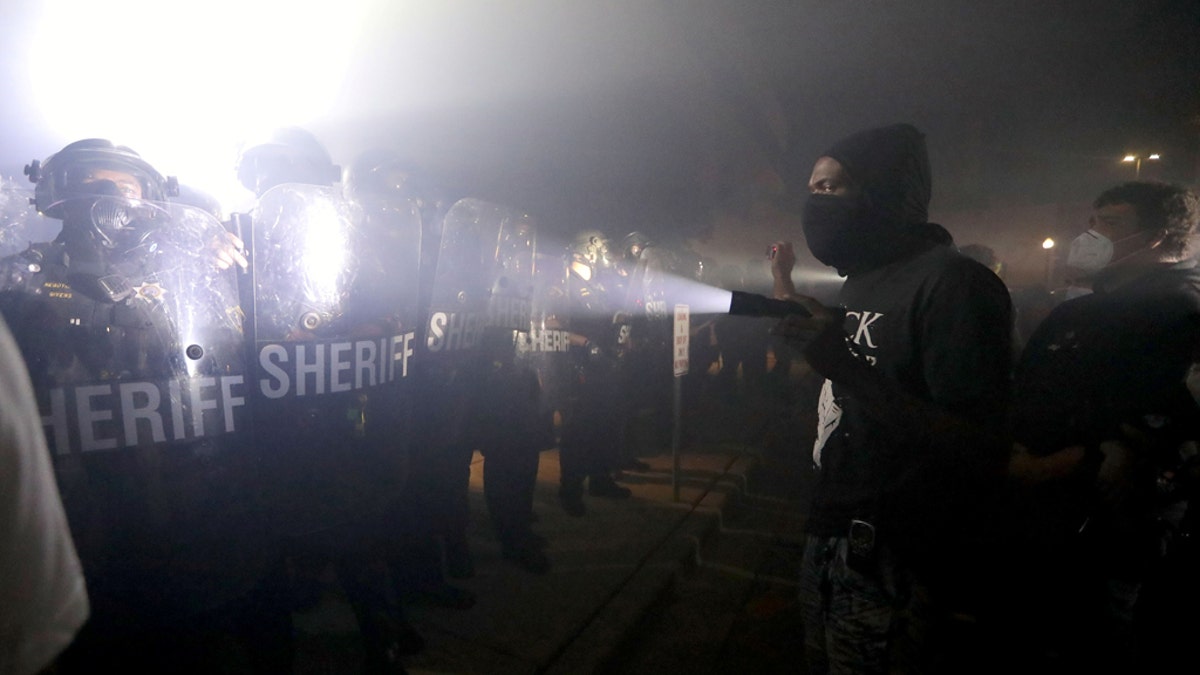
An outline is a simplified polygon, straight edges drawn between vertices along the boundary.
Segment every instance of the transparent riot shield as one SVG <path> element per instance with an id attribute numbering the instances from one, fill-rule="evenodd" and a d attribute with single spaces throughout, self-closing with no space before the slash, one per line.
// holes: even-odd
<path id="1" fill-rule="evenodd" d="M 428 369 L 430 385 L 439 385 L 460 378 L 457 374 L 474 362 L 491 355 L 480 355 L 486 333 L 489 341 L 506 340 L 509 360 L 515 352 L 514 332 L 527 329 L 530 324 L 535 248 L 535 228 L 530 218 L 510 208 L 476 199 L 463 199 L 453 205 L 443 220 L 435 272 L 432 277 L 426 318 L 423 362 Z"/>
<path id="2" fill-rule="evenodd" d="M 289 183 L 266 192 L 251 215 L 251 270 L 254 292 L 251 307 L 253 378 L 250 392 L 256 439 L 261 453 L 274 522 L 286 537 L 347 537 L 380 516 L 406 484 L 411 397 L 408 386 L 416 343 L 419 237 L 420 224 L 414 211 L 365 212 L 332 188 Z"/>
<path id="3" fill-rule="evenodd" d="M 626 393 L 624 415 L 633 438 L 642 440 L 651 447 L 636 449 L 637 452 L 659 450 L 669 442 L 673 379 L 673 307 L 679 296 L 681 273 L 678 256 L 671 250 L 660 245 L 650 245 L 643 249 L 630 280 L 629 295 L 636 298 L 630 323 L 628 347 L 619 370 L 620 386 Z"/>
<path id="4" fill-rule="evenodd" d="M 518 361 L 526 364 L 536 372 L 541 386 L 541 414 L 544 421 L 554 419 L 556 412 L 561 416 L 565 406 L 573 371 L 569 356 L 571 323 L 567 290 L 568 267 L 566 255 L 539 254 L 536 259 L 534 289 L 530 328 L 518 334 L 517 343 Z"/>
<path id="5" fill-rule="evenodd" d="M 441 236 L 429 298 L 427 332 L 424 346 L 434 363 L 461 361 L 460 355 L 477 352 L 483 330 L 487 324 L 490 299 L 495 283 L 495 254 L 501 222 L 508 212 L 500 207 L 475 199 L 463 199 L 453 205 L 443 219 Z"/>
<path id="6" fill-rule="evenodd" d="M 505 207 L 469 197 L 456 202 L 443 217 L 433 274 L 427 278 L 428 288 L 422 293 L 428 300 L 424 309 L 424 337 L 420 346 L 423 386 L 444 388 L 481 359 L 484 336 L 492 328 L 504 328 L 509 332 L 509 344 L 513 344 L 512 332 L 528 325 L 533 271 L 533 228 L 529 219 Z M 446 413 L 453 407 L 432 403 L 431 415 Z"/>
<path id="7" fill-rule="evenodd" d="M 493 280 L 483 341 L 484 376 L 472 400 L 470 419 L 474 424 L 475 445 L 486 453 L 490 447 L 496 453 L 520 453 L 553 447 L 551 428 L 541 414 L 542 394 L 537 372 L 530 360 L 520 357 L 519 348 L 521 337 L 531 328 L 533 299 L 535 293 L 536 225 L 530 216 L 508 209 L 488 205 L 487 217 L 497 224 L 496 244 L 492 254 Z"/>
<path id="8" fill-rule="evenodd" d="M 525 330 L 530 324 L 535 282 L 536 228 L 534 221 L 527 215 L 496 206 L 490 217 L 499 220 L 498 236 L 492 262 L 495 272 L 489 304 L 488 326 L 497 330 L 516 331 Z"/>
<path id="9" fill-rule="evenodd" d="M 35 243 L 51 241 L 59 231 L 59 221 L 39 215 L 32 204 L 33 190 L 19 185 L 10 179 L 0 176 L 0 259 L 18 253 Z"/>
<path id="10" fill-rule="evenodd" d="M 222 605 L 244 594 L 261 579 L 272 554 L 256 457 L 250 438 L 243 327 L 235 274 L 219 270 L 212 251 L 224 241 L 222 227 L 209 213 L 176 204 L 93 196 L 63 201 L 62 235 L 2 261 L 0 308 L 17 339 L 31 375 L 74 539 L 84 564 L 95 625 L 134 631 Z"/>

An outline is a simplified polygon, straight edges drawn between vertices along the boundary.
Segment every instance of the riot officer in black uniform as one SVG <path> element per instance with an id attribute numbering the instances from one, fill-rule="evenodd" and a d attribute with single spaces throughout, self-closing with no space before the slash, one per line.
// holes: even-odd
<path id="1" fill-rule="evenodd" d="M 560 446 L 561 464 L 560 502 L 569 515 L 582 516 L 587 512 L 582 499 L 584 480 L 588 480 L 588 493 L 593 496 L 620 499 L 629 498 L 631 491 L 615 482 L 612 476 L 618 465 L 622 422 L 618 370 L 628 334 L 627 315 L 622 309 L 622 300 L 607 237 L 599 231 L 589 230 L 577 235 L 573 244 L 568 287 L 571 322 L 571 353 L 576 375 L 563 417 L 563 428 Z"/>
<path id="2" fill-rule="evenodd" d="M 502 556 L 528 571 L 539 574 L 549 571 L 550 561 L 542 550 L 546 542 L 532 531 L 533 499 L 541 450 L 554 446 L 541 413 L 542 387 L 537 373 L 527 358 L 518 358 L 518 342 L 531 328 L 535 281 L 536 227 L 530 216 L 512 210 L 498 209 L 499 231 L 495 247 L 495 275 L 489 304 L 488 325 L 482 337 L 484 373 L 471 406 L 476 442 L 485 459 L 483 469 L 483 491 L 491 521 L 501 544 Z"/>
<path id="3" fill-rule="evenodd" d="M 669 446 L 670 439 L 673 324 L 670 291 L 672 276 L 682 273 L 679 258 L 675 252 L 653 240 L 643 232 L 633 231 L 622 240 L 623 261 L 629 272 L 627 299 L 630 316 L 629 348 L 621 370 L 623 390 L 629 393 L 626 399 L 626 441 L 623 445 L 621 468 L 645 471 L 650 466 L 637 458 L 644 452 L 645 440 L 653 449 Z"/>
<path id="4" fill-rule="evenodd" d="M 252 445 L 248 442 L 242 318 L 234 278 L 220 266 L 217 252 L 229 243 L 219 223 L 209 213 L 166 201 L 175 186 L 131 150 L 97 138 L 72 143 L 43 162 L 27 166 L 38 212 L 63 224 L 57 238 L 0 261 L 0 309 L 22 349 L 46 423 L 65 507 L 85 571 L 93 615 L 59 665 L 64 672 L 114 669 L 146 672 L 214 668 L 223 657 L 213 648 L 238 635 L 243 655 L 259 670 L 286 668 L 287 650 L 273 649 L 290 639 L 289 625 L 261 611 L 257 601 L 273 552 Z"/>
<path id="5" fill-rule="evenodd" d="M 409 364 L 416 337 L 416 241 L 411 213 L 381 211 L 365 189 L 356 191 L 352 200 L 334 185 L 342 175 L 323 145 L 306 130 L 288 127 L 242 152 L 237 177 L 260 197 L 249 217 L 234 219 L 249 227 L 253 297 L 249 302 L 256 381 L 265 383 L 252 400 L 259 441 L 267 453 L 266 472 L 272 479 L 273 513 L 285 538 L 292 575 L 289 597 L 294 607 L 305 608 L 320 600 L 320 572 L 331 563 L 359 622 L 370 672 L 391 672 L 403 669 L 398 657 L 421 649 L 422 640 L 406 622 L 400 606 L 391 600 L 385 565 L 389 515 L 408 478 Z"/>

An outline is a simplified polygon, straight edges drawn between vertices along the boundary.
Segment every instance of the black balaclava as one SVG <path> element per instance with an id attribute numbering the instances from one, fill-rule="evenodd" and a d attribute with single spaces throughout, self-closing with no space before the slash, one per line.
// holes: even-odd
<path id="1" fill-rule="evenodd" d="M 815 194 L 809 195 L 803 207 L 802 218 L 807 244 L 817 259 L 845 274 L 873 269 L 905 254 L 926 237 L 928 208 L 931 192 L 931 173 L 923 134 L 911 125 L 898 124 L 859 132 L 837 142 L 822 155 L 836 159 L 861 189 L 861 194 L 855 197 Z"/>

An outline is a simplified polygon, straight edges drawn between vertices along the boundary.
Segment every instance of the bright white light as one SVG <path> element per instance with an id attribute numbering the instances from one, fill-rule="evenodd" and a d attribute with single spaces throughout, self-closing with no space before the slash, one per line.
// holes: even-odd
<path id="1" fill-rule="evenodd" d="M 664 287 L 670 302 L 688 304 L 693 314 L 726 314 L 729 310 L 732 293 L 728 290 L 708 285 L 690 278 L 668 275 L 664 279 Z"/>
<path id="2" fill-rule="evenodd" d="M 1156 153 L 1152 154 L 1150 154 L 1148 158 L 1150 160 L 1158 160 L 1160 159 L 1160 155 Z"/>
<path id="3" fill-rule="evenodd" d="M 1042 243 L 1042 248 L 1048 250 L 1054 248 L 1056 242 L 1051 238 L 1046 238 Z"/>
<path id="4" fill-rule="evenodd" d="M 301 266 L 305 274 L 306 296 L 323 305 L 335 305 L 340 299 L 343 278 L 348 264 L 350 247 L 349 230 L 342 221 L 342 217 L 337 208 L 329 202 L 315 201 L 309 205 L 306 216 L 304 239 L 304 251 L 302 255 Z"/>
<path id="5" fill-rule="evenodd" d="M 1132 162 L 1136 161 L 1137 157 L 1134 155 L 1126 155 L 1122 160 L 1122 162 Z"/>
<path id="6" fill-rule="evenodd" d="M 308 125 L 328 112 L 340 96 L 357 37 L 375 0 L 208 0 L 202 3 L 171 0 L 45 0 L 32 43 L 40 49 L 29 57 L 34 101 L 51 135 L 64 144 L 81 138 L 103 137 L 132 147 L 166 174 L 178 174 L 182 182 L 210 192 L 225 202 L 236 188 L 233 178 L 238 142 L 255 128 Z"/>
<path id="7" fill-rule="evenodd" d="M 834 270 L 826 268 L 824 269 L 818 269 L 797 267 L 793 272 L 792 277 L 794 282 L 799 282 L 803 284 L 823 284 L 842 283 L 845 279 Z"/>

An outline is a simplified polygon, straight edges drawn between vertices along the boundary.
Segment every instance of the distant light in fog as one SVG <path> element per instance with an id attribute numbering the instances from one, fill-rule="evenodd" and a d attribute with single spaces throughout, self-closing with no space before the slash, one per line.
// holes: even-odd
<path id="1" fill-rule="evenodd" d="M 1137 158 L 1135 155 L 1126 155 L 1122 160 L 1122 162 L 1135 162 Z"/>
<path id="2" fill-rule="evenodd" d="M 1149 161 L 1150 160 L 1158 160 L 1160 159 L 1160 155 L 1156 153 L 1153 153 L 1148 156 Z"/>
<path id="3" fill-rule="evenodd" d="M 1048 250 L 1054 248 L 1056 242 L 1051 238 L 1046 238 L 1042 243 L 1042 248 Z"/>
<path id="4" fill-rule="evenodd" d="M 205 2 L 164 2 L 160 0 L 46 0 L 34 30 L 35 51 L 29 56 L 35 103 L 50 135 L 64 143 L 88 137 L 103 137 L 134 148 L 158 168 L 225 201 L 231 194 L 238 141 L 255 128 L 308 124 L 324 115 L 338 100 L 356 39 L 375 0 L 306 1 L 302 0 L 209 0 Z"/>

